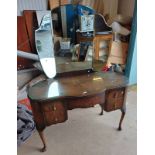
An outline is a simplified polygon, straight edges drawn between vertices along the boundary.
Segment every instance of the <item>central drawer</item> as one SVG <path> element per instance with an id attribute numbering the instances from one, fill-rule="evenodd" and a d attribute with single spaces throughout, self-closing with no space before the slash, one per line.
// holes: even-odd
<path id="1" fill-rule="evenodd" d="M 70 99 L 69 98 L 66 102 L 67 104 L 67 108 L 70 110 L 77 108 L 87 108 L 92 107 L 97 104 L 103 104 L 105 100 L 105 95 L 103 92 L 102 94 L 91 96 L 86 96 L 78 98 Z"/>

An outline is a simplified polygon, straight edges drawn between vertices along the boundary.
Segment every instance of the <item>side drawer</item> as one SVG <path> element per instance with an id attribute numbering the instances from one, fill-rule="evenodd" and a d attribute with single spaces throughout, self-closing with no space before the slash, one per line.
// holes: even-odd
<path id="1" fill-rule="evenodd" d="M 44 116 L 44 118 L 46 126 L 52 125 L 53 124 L 60 123 L 66 121 L 68 117 L 67 116 L 67 109 L 65 105 L 66 104 L 61 103 L 63 102 L 55 101 L 50 101 L 42 103 L 41 104 L 42 109 Z"/>
<path id="2" fill-rule="evenodd" d="M 121 88 L 119 88 L 108 90 L 106 91 L 105 95 L 105 99 L 104 110 L 108 112 L 111 111 L 115 110 L 120 109 L 123 107 L 125 94 L 125 87 Z"/>

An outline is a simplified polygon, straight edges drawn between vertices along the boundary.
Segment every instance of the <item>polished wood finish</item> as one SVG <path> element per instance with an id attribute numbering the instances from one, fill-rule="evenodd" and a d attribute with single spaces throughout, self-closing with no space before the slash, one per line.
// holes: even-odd
<path id="1" fill-rule="evenodd" d="M 39 102 L 35 102 L 31 100 L 30 101 L 33 113 L 35 124 L 36 122 L 36 129 L 39 131 L 43 131 L 45 129 L 46 125 L 44 119 L 44 114 L 43 114 L 41 106 Z"/>
<path id="2" fill-rule="evenodd" d="M 108 112 L 119 109 L 121 109 L 121 106 L 122 108 L 124 101 L 125 89 L 124 87 L 122 88 L 118 88 L 106 91 L 106 100 L 104 106 L 104 110 Z"/>
<path id="3" fill-rule="evenodd" d="M 67 99 L 66 101 L 68 109 L 69 110 L 71 110 L 77 108 L 87 108 L 92 107 L 97 104 L 103 104 L 105 99 L 104 93 L 101 93 L 101 94 L 85 97 L 85 96 L 83 97 L 71 99 Z"/>
<path id="4" fill-rule="evenodd" d="M 37 55 L 35 44 L 35 31 L 38 27 L 38 24 L 36 15 L 36 11 L 30 10 L 25 10 L 24 9 L 23 14 L 25 21 L 26 26 L 28 34 L 31 47 L 31 51 L 32 53 L 36 53 Z"/>
<path id="5" fill-rule="evenodd" d="M 68 117 L 67 116 L 67 109 L 66 105 L 59 101 L 47 101 L 39 103 L 41 104 L 41 108 L 44 116 L 44 121 L 46 126 L 48 126 L 52 124 L 56 124 L 59 123 L 66 121 Z"/>
<path id="6" fill-rule="evenodd" d="M 121 110 L 121 114 L 122 112 L 121 117 L 119 124 L 118 131 L 121 131 L 122 129 L 122 123 L 126 113 L 126 104 L 123 104 L 123 105 L 120 110 Z M 126 96 L 127 92 L 127 89 L 125 89 L 124 99 L 124 103 L 126 103 L 126 102 L 127 94 Z"/>
<path id="7" fill-rule="evenodd" d="M 17 19 L 17 49 L 25 52 L 32 53 L 36 53 L 35 43 L 34 32 L 35 34 L 35 29 L 37 29 L 38 25 L 35 11 L 30 10 L 26 10 L 24 11 L 23 12 L 23 16 L 18 16 Z M 19 57 L 17 57 L 17 69 L 19 70 L 32 68 L 34 67 L 33 65 L 34 61 L 25 58 Z"/>
<path id="8" fill-rule="evenodd" d="M 93 42 L 94 38 L 94 36 L 90 37 L 82 36 L 83 35 L 79 32 L 76 33 L 77 37 L 77 43 L 84 42 Z"/>
<path id="9" fill-rule="evenodd" d="M 82 97 L 94 95 L 99 94 L 103 92 L 107 89 L 109 90 L 110 88 L 113 89 L 118 87 L 125 87 L 127 83 L 127 78 L 124 76 L 120 74 L 112 72 L 102 73 L 104 72 L 95 72 L 93 73 L 89 73 L 75 76 L 58 78 L 52 79 L 48 79 L 39 83 L 38 84 L 31 87 L 28 91 L 29 98 L 35 101 L 53 100 L 58 99 L 63 99 L 71 97 Z"/>
<path id="10" fill-rule="evenodd" d="M 118 130 L 121 131 L 122 129 L 122 123 L 125 116 L 125 112 L 122 108 L 121 111 L 122 113 L 121 118 L 119 124 Z"/>
<path id="11" fill-rule="evenodd" d="M 18 16 L 17 19 L 17 50 L 21 50 L 26 52 L 31 53 L 31 48 L 29 39 L 25 23 L 25 20 L 23 16 Z M 33 61 L 23 58 L 19 57 L 17 57 L 17 68 L 18 70 L 32 68 L 32 65 Z"/>
<path id="12" fill-rule="evenodd" d="M 28 96 L 31 102 L 34 119 L 36 123 L 37 129 L 39 133 L 44 146 L 42 150 L 45 151 L 46 149 L 46 145 L 45 141 L 43 137 L 43 131 L 45 127 L 54 124 L 65 122 L 68 118 L 67 114 L 67 110 L 78 108 L 87 108 L 92 107 L 98 103 L 101 107 L 101 116 L 104 110 L 108 112 L 120 109 L 122 112 L 121 118 L 119 124 L 118 130 L 122 130 L 122 124 L 125 114 L 125 107 L 126 89 L 128 81 L 127 77 L 117 73 L 111 72 L 104 73 L 102 72 L 91 72 L 93 73 L 88 73 L 63 77 L 57 77 L 54 79 L 49 79 L 41 82 L 33 86 L 28 89 Z"/>
<path id="13" fill-rule="evenodd" d="M 44 135 L 43 131 L 38 131 L 40 137 L 43 143 L 43 148 L 40 149 L 41 152 L 45 152 L 47 148 L 47 147 Z"/>

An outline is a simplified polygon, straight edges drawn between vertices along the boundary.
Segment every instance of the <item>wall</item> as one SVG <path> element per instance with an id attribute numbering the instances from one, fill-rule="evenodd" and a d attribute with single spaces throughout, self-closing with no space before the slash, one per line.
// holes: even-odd
<path id="1" fill-rule="evenodd" d="M 105 14 L 109 14 L 109 18 L 110 20 L 114 18 L 117 14 L 118 8 L 118 0 L 98 0 L 98 1 L 94 0 L 96 1 L 92 0 L 82 0 L 84 1 L 94 1 L 94 5 L 96 5 L 98 3 L 100 5 L 104 5 L 102 6 L 98 6 L 100 11 L 101 12 L 105 12 L 101 14 L 107 15 Z M 99 1 L 103 1 L 103 3 L 99 2 Z M 103 11 L 100 10 L 103 8 Z"/>
<path id="2" fill-rule="evenodd" d="M 127 61 L 125 74 L 128 78 L 129 76 L 129 85 L 136 84 L 137 84 L 137 5 L 135 5 L 134 15 L 133 17 L 132 28 L 130 42 L 129 50 L 128 55 L 128 59 Z"/>
<path id="3" fill-rule="evenodd" d="M 118 6 L 118 0 L 103 0 L 104 4 L 104 14 L 109 14 L 109 16 L 110 20 L 114 18 L 117 14 Z"/>
<path id="4" fill-rule="evenodd" d="M 22 11 L 25 10 L 47 10 L 48 4 L 48 0 L 17 0 L 17 16 L 21 16 L 22 15 Z"/>
<path id="5" fill-rule="evenodd" d="M 100 11 L 98 12 L 104 15 L 109 14 L 109 16 L 110 20 L 114 18 L 117 14 L 118 8 L 118 0 L 82 0 L 82 4 L 83 4 L 87 6 L 92 6 L 90 7 L 95 8 Z M 71 2 L 71 0 L 68 1 Z"/>
<path id="6" fill-rule="evenodd" d="M 22 11 L 25 10 L 47 10 L 48 6 L 48 0 L 17 0 L 17 15 L 20 16 L 22 15 Z M 104 7 L 104 15 L 106 14 L 110 14 L 109 15 L 111 19 L 115 17 L 117 13 L 118 7 L 118 0 L 101 0 L 104 4 L 103 9 Z M 86 0 L 82 0 L 85 2 L 83 3 L 89 4 L 90 2 L 91 1 L 94 3 L 94 0 Z M 58 1 L 57 3 L 58 0 L 51 0 L 53 5 L 57 5 Z M 62 2 L 62 4 L 67 2 L 67 0 L 61 0 Z M 72 0 L 68 0 L 69 3 Z M 102 7 L 101 5 L 100 7 Z M 95 2 L 96 4 L 96 1 Z"/>
<path id="7" fill-rule="evenodd" d="M 132 85 L 137 83 L 137 36 L 136 38 L 135 45 L 133 55 L 131 66 L 130 74 L 129 79 L 129 84 Z"/>
<path id="8" fill-rule="evenodd" d="M 118 9 L 118 13 L 123 15 L 126 16 L 131 16 L 132 17 L 133 16 L 134 8 L 135 0 L 119 0 Z"/>

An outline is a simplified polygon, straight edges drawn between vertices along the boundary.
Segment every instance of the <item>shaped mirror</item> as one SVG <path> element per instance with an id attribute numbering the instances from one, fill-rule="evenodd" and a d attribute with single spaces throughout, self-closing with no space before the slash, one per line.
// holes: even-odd
<path id="1" fill-rule="evenodd" d="M 94 9 L 78 4 L 79 5 L 67 4 L 69 5 L 64 5 L 56 8 L 51 11 L 36 11 L 38 22 L 40 26 L 35 32 L 35 38 L 37 51 L 40 59 L 41 65 L 46 75 L 50 78 L 54 77 L 58 73 L 71 72 L 76 71 L 89 70 L 93 70 L 95 57 L 93 44 L 95 34 L 107 34 L 111 33 L 111 29 L 106 23 L 104 19 L 101 15 L 95 13 Z"/>
<path id="2" fill-rule="evenodd" d="M 42 19 L 39 27 L 35 32 L 35 42 L 37 51 L 42 68 L 45 74 L 48 78 L 53 78 L 56 74 L 56 66 L 54 54 L 53 42 L 52 35 L 52 29 L 51 18 L 51 14 L 45 14 Z"/>

